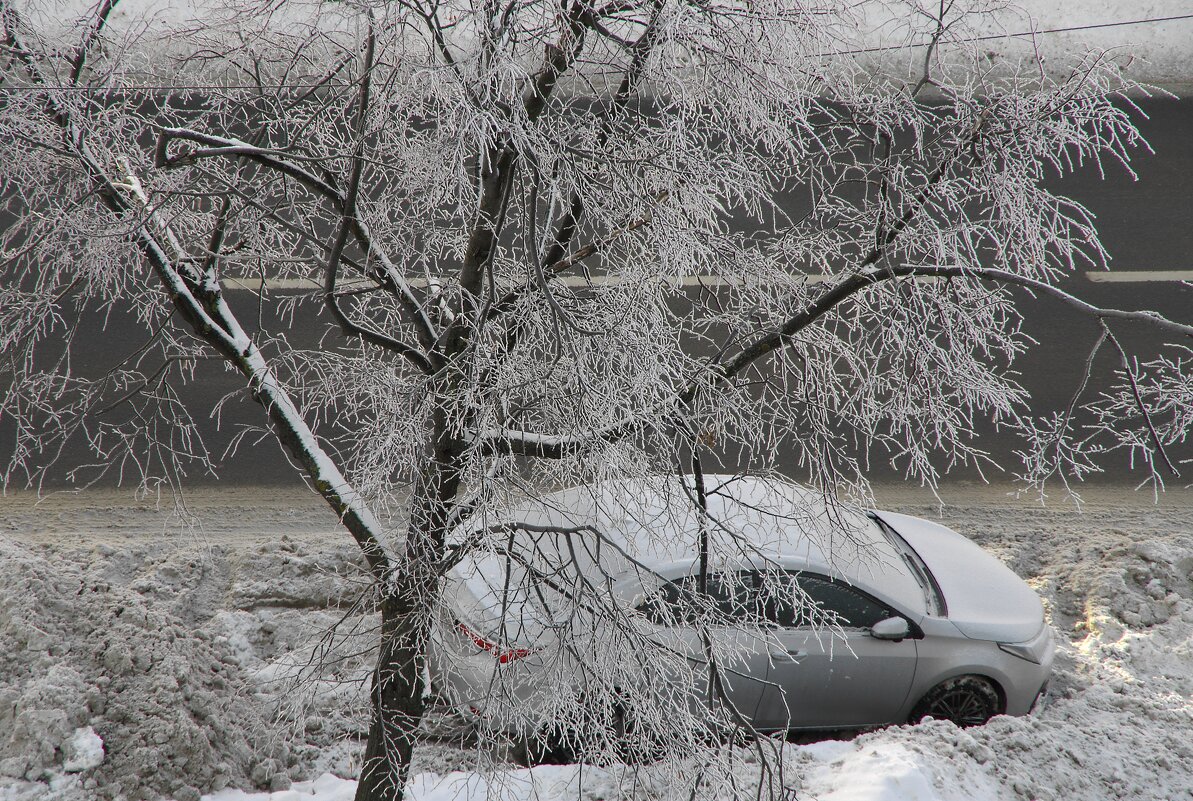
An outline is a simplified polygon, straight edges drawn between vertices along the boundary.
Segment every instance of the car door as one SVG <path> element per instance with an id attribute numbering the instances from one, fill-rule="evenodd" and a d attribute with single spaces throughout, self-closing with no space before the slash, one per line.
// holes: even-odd
<path id="1" fill-rule="evenodd" d="M 777 626 L 771 647 L 767 683 L 755 715 L 757 728 L 771 730 L 806 728 L 847 728 L 895 722 L 910 690 L 915 673 L 917 654 L 916 641 L 910 637 L 898 642 L 874 638 L 868 629 L 877 621 L 898 615 L 893 609 L 848 584 L 814 573 L 798 572 L 767 578 L 775 583 L 775 592 L 767 592 L 766 615 Z M 836 620 L 839 628 L 817 624 L 826 617 Z M 809 610 L 810 603 L 820 608 L 820 621 Z M 795 582 L 796 587 L 782 588 L 782 581 Z"/>
<path id="2" fill-rule="evenodd" d="M 756 625 L 758 604 L 752 571 L 729 573 L 712 572 L 707 576 L 706 601 L 699 601 L 697 576 L 688 576 L 666 583 L 638 608 L 659 627 L 656 638 L 659 642 L 687 656 L 696 678 L 692 702 L 705 706 L 710 696 L 708 662 L 705 645 L 694 623 L 701 613 L 719 618 L 727 625 L 712 625 L 707 629 L 725 698 L 746 720 L 751 720 L 768 685 L 769 653 L 767 638 L 735 628 L 732 622 L 751 615 Z"/>

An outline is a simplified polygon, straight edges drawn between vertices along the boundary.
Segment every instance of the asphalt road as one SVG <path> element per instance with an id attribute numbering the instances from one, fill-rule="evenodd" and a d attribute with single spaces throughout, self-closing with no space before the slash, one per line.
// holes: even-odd
<path id="1" fill-rule="evenodd" d="M 1096 215 L 1103 242 L 1112 256 L 1113 273 L 1168 271 L 1163 280 L 1096 282 L 1083 273 L 1070 279 L 1064 287 L 1096 304 L 1135 309 L 1152 309 L 1180 320 L 1193 321 L 1193 288 L 1170 273 L 1187 271 L 1193 280 L 1193 204 L 1189 200 L 1189 187 L 1193 174 L 1193 102 L 1156 98 L 1142 104 L 1149 118 L 1139 121 L 1155 155 L 1140 153 L 1132 165 L 1139 176 L 1137 180 L 1115 165 L 1109 165 L 1104 179 L 1092 164 L 1057 185 L 1058 190 L 1084 204 Z M 1097 324 L 1055 300 L 1023 298 L 1027 332 L 1040 343 L 1017 365 L 1040 413 L 1067 408 L 1083 374 L 1086 358 L 1100 331 Z M 200 366 L 200 379 L 186 389 L 186 401 L 202 427 L 214 453 L 220 454 L 229 437 L 245 425 L 261 426 L 264 415 L 247 398 L 224 406 L 218 426 L 209 413 L 219 398 L 243 385 L 239 377 L 214 364 Z M 92 367 L 113 364 L 145 338 L 128 314 L 117 310 L 105 317 L 88 315 L 75 363 Z M 296 475 L 272 439 L 244 444 L 235 455 L 220 460 L 220 482 L 294 484 Z M 1119 327 L 1125 345 L 1146 357 L 1164 343 L 1139 324 Z M 981 445 L 1005 462 L 1016 445 L 988 424 L 980 427 Z M 1097 393 L 1120 359 L 1112 348 L 1102 348 L 1087 394 Z M 76 443 L 65 451 L 53 484 L 61 484 L 65 466 L 88 462 L 89 458 Z M 1103 480 L 1122 482 L 1131 478 L 1126 459 L 1117 459 Z M 242 308 L 249 319 L 256 319 L 251 292 L 231 293 L 234 305 Z M 0 459 L 7 459 L 11 449 L 11 428 L 0 424 Z M 312 342 L 323 334 L 323 322 L 315 329 L 292 332 L 296 340 Z M 876 466 L 875 479 L 896 479 L 898 474 Z M 1178 458 L 1193 458 L 1193 447 L 1177 451 Z M 956 477 L 974 479 L 974 472 L 961 470 Z M 213 480 L 196 472 L 189 477 L 197 481 Z M 1193 462 L 1181 470 L 1193 478 Z"/>

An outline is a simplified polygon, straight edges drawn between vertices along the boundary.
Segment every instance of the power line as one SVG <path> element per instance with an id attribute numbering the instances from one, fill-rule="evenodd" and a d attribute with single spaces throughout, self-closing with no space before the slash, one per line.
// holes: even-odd
<path id="1" fill-rule="evenodd" d="M 1156 18 L 1148 18 L 1077 26 L 1016 33 L 1007 35 L 1016 37 L 1033 35 L 1070 32 L 1127 26 L 1150 23 L 1155 23 L 1193 19 L 1193 13 Z M 967 41 L 980 41 L 1000 38 L 1004 37 L 997 35 L 993 35 L 973 38 Z"/>
<path id="2" fill-rule="evenodd" d="M 345 88 L 353 86 L 353 82 L 320 81 L 313 83 L 286 83 L 263 85 L 249 84 L 169 85 L 149 85 L 130 87 L 113 87 L 105 88 L 82 86 L 60 86 L 56 87 L 32 86 L 0 87 L 0 91 L 14 92 L 19 91 L 39 92 L 44 91 L 92 93 L 117 95 L 122 94 L 156 92 L 205 92 L 247 90 L 311 90 L 321 88 Z M 942 44 L 955 44 L 1031 37 L 1053 34 L 1078 32 L 1111 28 L 1189 20 L 1193 19 L 1192 13 L 1154 18 L 1147 18 L 1055 28 L 986 35 L 948 41 Z M 817 54 L 817 58 L 893 51 L 930 46 L 928 42 L 881 46 Z"/>
<path id="3" fill-rule="evenodd" d="M 1148 24 L 1187 20 L 1193 19 L 1193 13 L 1155 18 L 1148 18 L 1056 28 L 987 35 L 954 40 L 943 43 L 968 43 L 1015 38 L 1026 38 L 1041 35 L 1065 33 Z M 835 52 L 823 54 L 824 56 L 847 55 L 899 50 L 911 47 L 916 48 L 929 46 L 929 42 L 911 44 L 882 46 L 853 50 Z"/>

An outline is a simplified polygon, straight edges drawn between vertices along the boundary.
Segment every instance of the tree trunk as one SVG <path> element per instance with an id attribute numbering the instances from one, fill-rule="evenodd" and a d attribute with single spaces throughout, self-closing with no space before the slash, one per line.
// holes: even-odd
<path id="1" fill-rule="evenodd" d="M 371 690 L 372 720 L 355 801 L 401 801 L 425 706 L 424 670 L 431 624 L 438 595 L 440 576 L 438 570 L 451 504 L 460 483 L 444 411 L 440 406 L 433 417 L 434 435 L 430 457 L 412 489 L 411 514 L 403 556 L 389 576 L 380 577 L 382 627 L 380 647 Z"/>
<path id="2" fill-rule="evenodd" d="M 394 588 L 382 602 L 382 637 L 371 689 L 372 719 L 355 801 L 401 801 L 421 720 L 425 710 L 422 666 L 424 662 L 428 630 L 428 615 L 410 603 L 411 592 Z M 420 597 L 416 589 L 412 597 Z"/>

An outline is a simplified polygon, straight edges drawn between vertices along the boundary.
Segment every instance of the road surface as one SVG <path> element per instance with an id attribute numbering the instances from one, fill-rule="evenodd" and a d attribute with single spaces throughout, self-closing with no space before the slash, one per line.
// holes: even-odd
<path id="1" fill-rule="evenodd" d="M 1138 181 L 1117 165 L 1107 165 L 1105 179 L 1092 164 L 1056 185 L 1059 190 L 1084 204 L 1095 214 L 1102 239 L 1113 259 L 1110 274 L 1077 273 L 1064 287 L 1096 304 L 1136 309 L 1149 308 L 1182 320 L 1193 320 L 1193 282 L 1193 250 L 1193 205 L 1187 196 L 1193 176 L 1193 102 L 1155 98 L 1142 104 L 1149 117 L 1139 123 L 1155 154 L 1139 153 L 1133 165 Z M 1086 360 L 1099 331 L 1097 324 L 1053 299 L 1024 300 L 1027 332 L 1040 342 L 1017 365 L 1034 399 L 1037 414 L 1066 408 L 1080 382 Z M 243 386 L 240 377 L 213 363 L 199 366 L 200 379 L 187 389 L 187 400 L 217 455 L 231 435 L 246 425 L 260 426 L 264 419 L 259 407 L 245 399 L 225 405 L 218 426 L 209 412 L 222 396 Z M 105 318 L 87 318 L 76 363 L 94 368 L 115 363 L 146 337 L 127 314 L 116 312 Z M 273 440 L 245 443 L 234 456 L 221 460 L 219 481 L 294 484 L 297 476 Z M 988 423 L 980 427 L 981 444 L 1001 460 L 1007 460 L 1015 445 Z M 1119 327 L 1125 344 L 1148 354 L 1161 341 L 1137 324 Z M 1105 347 L 1099 355 L 1087 397 L 1103 386 L 1119 358 L 1113 348 Z M 252 292 L 230 291 L 233 305 L 246 311 L 245 319 L 256 319 Z M 313 343 L 326 334 L 324 327 L 290 332 L 294 341 Z M 1107 480 L 1119 482 L 1129 479 L 1126 460 L 1113 460 Z M 88 462 L 86 452 L 75 444 L 64 453 L 63 466 Z M 0 458 L 6 459 L 11 448 L 11 427 L 0 426 Z M 886 468 L 876 466 L 875 479 L 888 480 L 895 476 Z M 977 474 L 963 469 L 956 476 L 972 480 Z M 1193 457 L 1193 449 L 1186 448 L 1176 454 L 1181 458 Z M 61 484 L 64 469 L 55 470 L 54 484 Z M 195 472 L 190 479 L 201 481 L 213 480 Z M 1185 466 L 1193 478 L 1192 464 Z"/>

